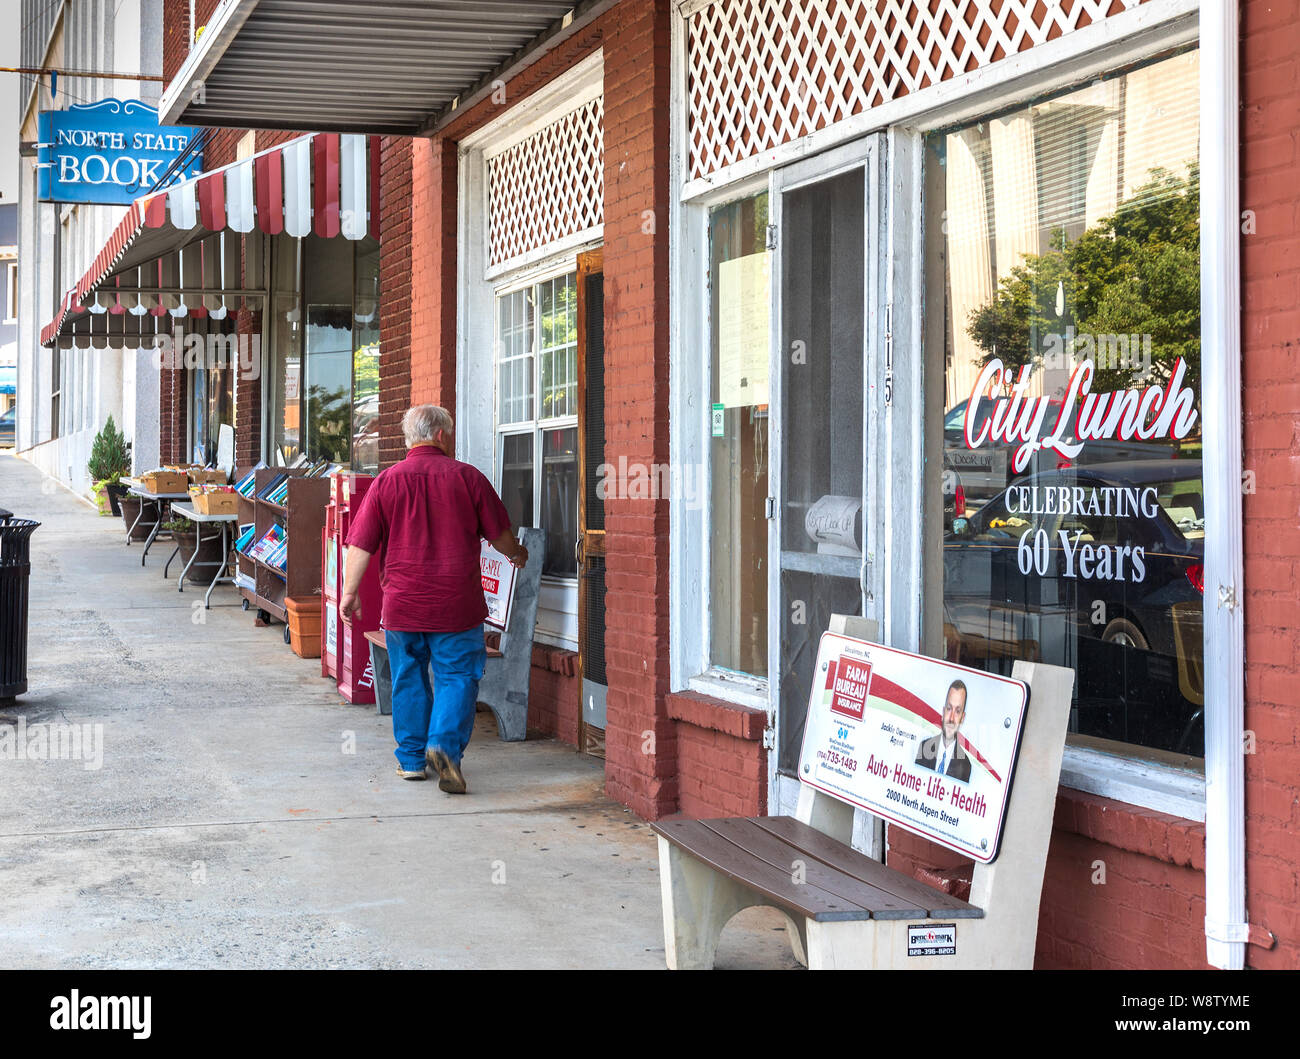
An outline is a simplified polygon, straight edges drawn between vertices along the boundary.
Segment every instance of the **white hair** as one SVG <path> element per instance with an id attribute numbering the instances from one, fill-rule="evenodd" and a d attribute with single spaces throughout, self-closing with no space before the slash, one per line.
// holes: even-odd
<path id="1" fill-rule="evenodd" d="M 453 428 L 453 419 L 446 409 L 432 404 L 414 405 L 403 415 L 401 423 L 406 445 L 410 447 L 420 442 L 433 442 L 438 432 L 443 431 L 450 434 Z"/>

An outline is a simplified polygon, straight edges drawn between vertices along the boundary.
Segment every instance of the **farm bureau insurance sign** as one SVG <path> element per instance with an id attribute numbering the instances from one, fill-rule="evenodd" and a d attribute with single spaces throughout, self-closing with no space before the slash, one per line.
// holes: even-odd
<path id="1" fill-rule="evenodd" d="M 800 780 L 985 864 L 996 857 L 1029 694 L 1025 683 L 828 632 L 821 638 L 800 759 Z M 944 707 L 955 680 L 963 683 L 964 715 L 946 757 L 943 740 Z"/>
<path id="2" fill-rule="evenodd" d="M 159 126 L 157 109 L 141 101 L 111 98 L 58 111 L 46 111 L 39 114 L 38 197 L 43 201 L 129 205 L 135 198 L 152 190 L 167 168 L 184 152 L 198 131 L 195 127 Z M 188 162 L 178 179 L 188 178 L 202 172 L 201 158 L 195 157 Z"/>

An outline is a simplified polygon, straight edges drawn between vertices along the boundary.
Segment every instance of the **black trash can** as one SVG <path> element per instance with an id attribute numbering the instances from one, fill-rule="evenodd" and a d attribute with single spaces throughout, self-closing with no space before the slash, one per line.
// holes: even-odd
<path id="1" fill-rule="evenodd" d="M 29 536 L 41 523 L 33 521 L 13 518 L 9 511 L 0 511 L 0 702 L 27 691 L 28 589 L 30 568 L 29 555 Z"/>

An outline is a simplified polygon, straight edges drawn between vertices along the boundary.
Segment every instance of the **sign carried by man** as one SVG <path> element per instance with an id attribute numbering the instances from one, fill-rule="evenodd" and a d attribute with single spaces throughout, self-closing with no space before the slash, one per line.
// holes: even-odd
<path id="1" fill-rule="evenodd" d="M 484 539 L 481 543 L 480 565 L 482 585 L 488 612 L 486 623 L 504 631 L 508 628 L 517 570 L 512 562 Z"/>
<path id="2" fill-rule="evenodd" d="M 1025 683 L 828 632 L 821 639 L 800 762 L 801 780 L 986 864 L 996 857 L 1029 694 Z"/>

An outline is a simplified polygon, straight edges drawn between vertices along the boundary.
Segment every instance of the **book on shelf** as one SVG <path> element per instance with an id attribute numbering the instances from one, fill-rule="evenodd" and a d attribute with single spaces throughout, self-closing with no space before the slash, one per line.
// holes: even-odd
<path id="1" fill-rule="evenodd" d="M 326 478 L 340 470 L 341 468 L 339 464 L 333 463 L 326 459 L 323 459 L 309 468 L 305 475 L 306 477 L 317 478 Z"/>
<path id="2" fill-rule="evenodd" d="M 256 471 L 265 468 L 266 464 L 260 460 L 257 465 L 246 473 L 235 485 L 235 490 L 246 499 L 253 499 L 256 487 L 255 483 Z"/>
<path id="3" fill-rule="evenodd" d="M 282 473 L 278 474 L 261 489 L 257 495 L 259 499 L 269 500 L 272 493 L 282 484 L 287 481 L 289 475 Z"/>
<path id="4" fill-rule="evenodd" d="M 264 561 L 266 564 L 282 571 L 286 570 L 287 564 L 287 541 L 282 540 L 270 549 Z"/>
<path id="5" fill-rule="evenodd" d="M 283 542 L 287 542 L 287 536 L 285 530 L 280 525 L 272 525 L 250 549 L 248 553 L 250 557 L 263 562 L 268 562 L 268 555 Z M 287 543 L 285 545 L 287 551 Z"/>
<path id="6" fill-rule="evenodd" d="M 245 553 L 255 537 L 256 531 L 254 523 L 247 523 L 239 528 L 239 535 L 236 541 L 235 546 L 236 552 Z"/>

